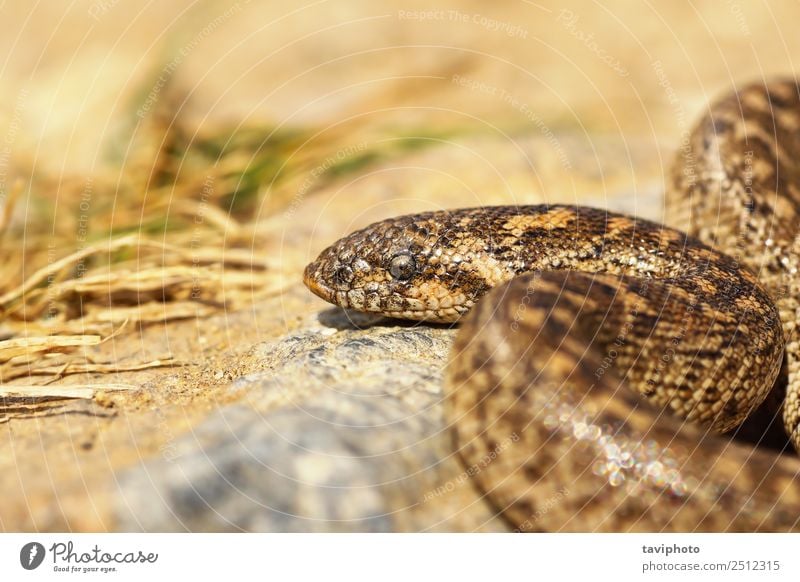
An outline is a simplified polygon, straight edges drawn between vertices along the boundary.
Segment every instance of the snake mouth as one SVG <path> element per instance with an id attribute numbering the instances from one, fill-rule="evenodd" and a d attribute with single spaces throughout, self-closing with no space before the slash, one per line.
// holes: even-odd
<path id="1" fill-rule="evenodd" d="M 322 283 L 318 275 L 318 269 L 316 269 L 315 264 L 311 263 L 305 268 L 303 276 L 303 281 L 306 287 L 313 293 L 327 302 L 334 303 L 335 294 L 333 289 Z"/>

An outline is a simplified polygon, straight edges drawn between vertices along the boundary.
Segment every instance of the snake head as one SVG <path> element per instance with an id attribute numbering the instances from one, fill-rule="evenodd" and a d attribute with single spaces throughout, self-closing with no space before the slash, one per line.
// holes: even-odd
<path id="1" fill-rule="evenodd" d="M 497 275 L 489 266 L 493 260 L 488 251 L 488 245 L 465 223 L 471 219 L 462 212 L 441 211 L 401 217 L 378 222 L 345 237 L 326 249 L 305 269 L 304 282 L 311 291 L 325 300 L 341 307 L 406 319 L 445 322 L 455 321 L 470 308 L 496 281 Z M 503 279 L 511 278 L 509 273 Z"/>

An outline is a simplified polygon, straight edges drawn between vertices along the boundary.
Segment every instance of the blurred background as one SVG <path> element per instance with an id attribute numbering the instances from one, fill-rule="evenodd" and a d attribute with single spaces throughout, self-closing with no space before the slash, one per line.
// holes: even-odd
<path id="1" fill-rule="evenodd" d="M 9 1 L 2 4 L 0 123 L 0 414 L 0 530 L 502 530 L 506 527 L 473 491 L 443 494 L 460 474 L 443 434 L 438 391 L 452 331 L 385 326 L 368 333 L 309 294 L 300 281 L 303 265 L 333 240 L 376 219 L 417 210 L 502 203 L 566 202 L 596 205 L 657 219 L 662 216 L 662 191 L 674 152 L 712 99 L 739 83 L 779 75 L 794 75 L 800 52 L 797 3 L 738 0 L 679 2 L 388 1 L 319 0 L 308 2 L 78 0 L 42 3 Z M 381 336 L 373 354 L 365 337 Z M 353 418 L 371 421 L 353 429 Z"/>

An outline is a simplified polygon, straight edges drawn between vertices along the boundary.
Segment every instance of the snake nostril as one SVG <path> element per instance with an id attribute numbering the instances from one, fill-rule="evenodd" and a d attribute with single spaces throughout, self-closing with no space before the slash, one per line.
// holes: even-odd
<path id="1" fill-rule="evenodd" d="M 353 279 L 354 273 L 351 267 L 345 265 L 336 268 L 333 273 L 333 280 L 335 284 L 340 286 L 349 284 Z"/>

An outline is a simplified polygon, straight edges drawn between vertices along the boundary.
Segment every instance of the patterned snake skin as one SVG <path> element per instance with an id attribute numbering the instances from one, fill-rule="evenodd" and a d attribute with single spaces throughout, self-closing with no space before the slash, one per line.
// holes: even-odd
<path id="1" fill-rule="evenodd" d="M 699 239 L 659 224 L 596 209 L 558 205 L 490 207 L 418 214 L 378 222 L 333 244 L 305 269 L 305 283 L 315 294 L 342 307 L 411 319 L 450 322 L 463 316 L 447 370 L 446 409 L 458 451 L 477 488 L 520 531 L 800 531 L 800 459 L 792 452 L 779 454 L 739 443 L 718 435 L 737 426 L 772 393 L 785 394 L 782 406 L 785 428 L 796 447 L 800 447 L 800 364 L 797 338 L 800 204 L 800 91 L 794 82 L 776 81 L 748 87 L 715 104 L 680 150 L 669 195 L 669 215 Z"/>

